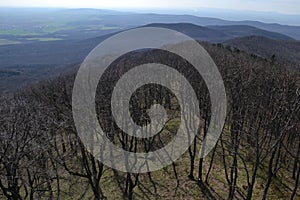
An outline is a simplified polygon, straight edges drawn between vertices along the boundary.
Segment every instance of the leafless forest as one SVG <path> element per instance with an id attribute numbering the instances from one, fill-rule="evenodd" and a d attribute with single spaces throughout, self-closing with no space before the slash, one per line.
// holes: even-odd
<path id="1" fill-rule="evenodd" d="M 76 70 L 25 88 L 16 92 L 3 94 L 0 99 L 0 198 L 7 199 L 168 199 L 286 199 L 296 200 L 300 198 L 299 182 L 300 176 L 300 77 L 299 70 L 292 69 L 289 63 L 283 62 L 273 56 L 267 59 L 258 57 L 228 46 L 203 43 L 218 67 L 223 77 L 228 97 L 228 110 L 225 124 L 221 137 L 213 151 L 205 159 L 198 159 L 198 152 L 210 122 L 210 101 L 207 89 L 201 77 L 194 76 L 187 63 L 157 51 L 152 57 L 145 53 L 141 53 L 140 57 L 134 61 L 130 58 L 121 58 L 116 64 L 118 71 L 111 71 L 115 75 L 130 65 L 136 65 L 154 59 L 172 66 L 181 66 L 185 76 L 192 78 L 199 99 L 202 122 L 199 132 L 192 145 L 184 155 L 170 166 L 155 172 L 140 174 L 123 173 L 107 167 L 88 153 L 78 136 L 73 122 L 71 100 L 73 84 Z M 111 140 L 124 149 L 134 152 L 140 151 L 147 152 L 159 147 L 169 141 L 178 128 L 178 105 L 173 94 L 155 85 L 142 88 L 132 97 L 132 116 L 142 124 L 147 123 L 148 117 L 144 111 L 155 102 L 162 104 L 168 112 L 168 122 L 161 133 L 152 138 L 140 140 L 129 136 L 118 129 L 111 118 L 108 105 L 113 85 L 107 80 L 102 80 L 97 96 L 99 120 L 104 129 L 108 131 Z"/>

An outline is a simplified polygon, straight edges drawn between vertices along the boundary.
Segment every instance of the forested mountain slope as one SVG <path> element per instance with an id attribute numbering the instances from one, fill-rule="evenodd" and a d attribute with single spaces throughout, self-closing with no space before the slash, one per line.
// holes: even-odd
<path id="1" fill-rule="evenodd" d="M 68 198 L 75 199 L 172 199 L 176 198 L 197 199 L 300 199 L 300 192 L 298 186 L 300 170 L 299 156 L 300 148 L 299 125 L 300 107 L 299 102 L 299 71 L 292 70 L 266 59 L 256 57 L 234 49 L 203 43 L 217 65 L 223 77 L 228 97 L 228 112 L 225 126 L 216 148 L 204 159 L 198 159 L 198 151 L 210 120 L 210 102 L 206 87 L 201 77 L 197 78 L 186 61 L 160 51 L 150 51 L 134 52 L 128 57 L 122 57 L 112 65 L 111 77 L 114 81 L 123 70 L 133 67 L 142 62 L 154 61 L 172 66 L 184 71 L 197 88 L 195 90 L 199 99 L 202 122 L 195 142 L 182 157 L 171 165 L 159 171 L 142 174 L 121 173 L 105 166 L 88 153 L 78 138 L 72 115 L 71 95 L 76 70 L 52 79 L 27 88 L 14 94 L 1 97 L 0 112 L 0 175 L 1 179 L 0 194 L 4 198 L 22 199 L 32 197 L 37 199 L 52 198 L 64 199 Z M 100 81 L 96 101 L 96 110 L 104 129 L 110 130 L 111 139 L 120 147 L 137 151 L 147 151 L 148 147 L 155 148 L 170 140 L 177 130 L 180 123 L 176 114 L 179 108 L 173 95 L 169 92 L 159 95 L 157 85 L 151 85 L 134 94 L 132 116 L 136 114 L 144 116 L 146 108 L 154 103 L 160 102 L 167 110 L 169 121 L 161 133 L 159 138 L 138 140 L 123 133 L 111 121 L 111 114 L 105 110 L 110 108 L 109 104 L 99 104 L 104 99 L 104 103 L 109 103 L 109 94 L 113 88 L 110 81 Z M 172 105 L 166 105 L 166 97 L 172 100 Z"/>

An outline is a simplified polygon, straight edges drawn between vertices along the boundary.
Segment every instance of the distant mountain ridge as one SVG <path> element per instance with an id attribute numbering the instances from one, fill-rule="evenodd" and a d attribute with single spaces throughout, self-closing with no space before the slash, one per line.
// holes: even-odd
<path id="1" fill-rule="evenodd" d="M 201 26 L 222 26 L 241 25 L 245 25 L 254 27 L 268 31 L 280 33 L 288 36 L 295 39 L 300 40 L 300 26 L 283 25 L 275 23 L 264 23 L 257 21 L 232 21 L 215 18 L 205 17 L 201 17 L 190 15 L 179 15 L 157 14 L 127 14 L 125 15 L 107 15 L 110 16 L 104 19 L 103 18 L 103 22 L 108 23 L 115 23 L 116 19 L 121 24 L 126 24 L 130 27 L 139 26 L 148 24 L 153 23 L 190 23 Z"/>
<path id="2" fill-rule="evenodd" d="M 143 27 L 157 27 L 166 28 L 178 31 L 184 33 L 189 36 L 195 39 L 202 41 L 214 42 L 215 43 L 239 37 L 250 36 L 261 36 L 277 40 L 295 40 L 290 37 L 283 34 L 278 33 L 269 31 L 267 31 L 250 26 L 246 25 L 241 25 L 219 26 L 208 26 L 204 27 L 189 23 L 174 23 L 170 24 L 160 23 L 152 23 Z"/>
<path id="3" fill-rule="evenodd" d="M 108 37 L 117 33 L 113 33 L 107 35 L 84 40 L 79 41 L 65 40 L 61 41 L 37 42 L 25 44 L 0 46 L 0 68 L 18 65 L 46 64 L 57 65 L 66 65 L 81 62 L 94 47 Z M 172 29 L 184 33 L 197 40 L 218 43 L 224 42 L 238 37 L 242 37 L 246 35 L 248 30 L 251 30 L 247 36 L 251 36 L 255 31 L 260 36 L 268 37 L 271 39 L 280 40 L 284 39 L 291 40 L 291 38 L 281 34 L 270 32 L 247 26 L 247 29 L 243 30 L 240 26 L 232 26 L 228 27 L 224 26 L 216 28 L 216 27 L 211 28 L 199 26 L 189 23 L 164 24 L 160 23 L 153 24 L 149 24 L 143 27 L 160 27 Z M 216 30 L 221 29 L 223 30 Z"/>
<path id="4" fill-rule="evenodd" d="M 221 31 L 231 36 L 232 38 L 250 36 L 259 36 L 266 37 L 271 39 L 280 40 L 295 40 L 295 39 L 286 35 L 280 33 L 269 31 L 268 31 L 254 27 L 255 26 L 243 25 L 228 25 L 226 26 L 205 26 L 207 27 L 214 30 Z"/>
<path id="5" fill-rule="evenodd" d="M 204 27 L 189 23 L 175 23 L 169 24 L 157 23 L 153 23 L 145 26 L 143 27 L 157 27 L 171 29 L 176 31 L 181 32 L 193 38 L 194 39 L 202 41 L 215 42 L 221 42 L 230 39 L 231 37 L 227 34 L 221 31 L 215 30 L 205 27 Z"/>
<path id="6" fill-rule="evenodd" d="M 288 63 L 297 68 L 300 68 L 300 41 L 281 41 L 259 36 L 246 36 L 248 37 L 235 38 L 224 42 L 224 44 L 237 48 L 250 54 L 254 54 L 265 58 L 269 58 L 273 57 L 278 60 L 279 59 L 284 62 Z"/>
<path id="7" fill-rule="evenodd" d="M 6 45 L 0 46 L 0 76 L 2 79 L 0 83 L 5 83 L 4 87 L 14 86 L 28 83 L 28 81 L 39 80 L 49 74 L 58 74 L 70 66 L 81 63 L 91 50 L 108 37 L 118 33 L 116 32 L 111 34 L 83 40 L 69 40 L 42 42 L 37 42 L 14 45 Z M 299 69 L 300 61 L 300 41 L 293 40 L 289 37 L 282 34 L 266 31 L 249 26 L 232 26 L 204 27 L 189 23 L 163 24 L 157 23 L 155 24 L 149 24 L 143 27 L 159 27 L 172 29 L 186 34 L 198 40 L 216 43 L 221 43 L 235 47 L 250 54 L 255 54 L 265 58 L 271 58 L 275 53 L 276 59 L 285 61 L 288 65 Z M 258 36 L 253 36 L 253 34 L 261 34 Z"/>
<path id="8" fill-rule="evenodd" d="M 42 9 L 34 9 L 24 10 L 20 8 L 16 9 L 11 8 L 9 9 L 0 8 L 0 16 L 1 20 L 0 25 L 1 32 L 0 35 L 1 39 L 5 39 L 11 41 L 23 43 L 38 39 L 34 34 L 37 34 L 45 39 L 50 38 L 66 40 L 74 39 L 79 40 L 90 38 L 92 38 L 110 33 L 135 27 L 138 27 L 153 23 L 191 23 L 200 26 L 231 26 L 235 25 L 244 26 L 250 26 L 267 31 L 280 33 L 295 39 L 300 40 L 300 26 L 293 26 L 277 24 L 264 23 L 257 21 L 230 21 L 211 17 L 187 15 L 139 13 L 124 12 L 96 9 L 52 9 L 48 10 Z M 12 23 L 14 26 L 12 31 L 11 27 Z"/>

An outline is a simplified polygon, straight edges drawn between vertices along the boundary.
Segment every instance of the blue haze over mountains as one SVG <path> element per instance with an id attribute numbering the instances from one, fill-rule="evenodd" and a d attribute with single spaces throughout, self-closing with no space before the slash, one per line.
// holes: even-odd
<path id="1" fill-rule="evenodd" d="M 209 11 L 194 11 L 188 15 L 182 10 L 182 15 L 169 12 L 169 14 L 135 13 L 128 11 L 116 11 L 93 9 L 49 9 L 43 8 L 39 9 L 27 8 L 0 8 L 0 41 L 8 41 L 13 43 L 11 44 L 0 43 L 0 77 L 2 77 L 1 85 L 8 83 L 7 88 L 11 87 L 14 88 L 19 86 L 14 83 L 22 85 L 33 80 L 38 80 L 51 74 L 59 73 L 68 66 L 80 63 L 93 48 L 102 41 L 113 34 L 128 29 L 137 27 L 148 26 L 161 27 L 168 28 L 182 32 L 200 41 L 204 41 L 212 43 L 221 43 L 239 48 L 250 53 L 254 49 L 263 57 L 267 57 L 274 54 L 278 54 L 283 59 L 289 59 L 294 56 L 296 62 L 300 61 L 300 26 L 294 26 L 275 23 L 266 23 L 258 21 L 244 20 L 225 20 L 214 17 L 209 17 Z M 298 19 L 294 19 L 292 15 L 275 14 L 274 22 L 278 16 L 282 22 L 291 18 L 290 24 L 296 24 Z M 232 11 L 227 11 L 227 18 L 233 18 L 236 14 Z M 272 16 L 272 13 L 260 13 L 260 15 Z M 268 19 L 261 17 L 262 21 L 268 21 Z M 254 41 L 259 41 L 260 45 L 256 45 Z M 254 18 L 250 12 L 249 19 Z M 222 13 L 214 15 L 221 17 Z M 247 12 L 242 18 L 247 16 Z M 262 49 L 262 44 L 266 44 Z M 272 52 L 273 48 L 277 52 Z M 290 51 L 292 55 L 287 55 Z M 201 17 L 194 15 L 201 15 Z"/>

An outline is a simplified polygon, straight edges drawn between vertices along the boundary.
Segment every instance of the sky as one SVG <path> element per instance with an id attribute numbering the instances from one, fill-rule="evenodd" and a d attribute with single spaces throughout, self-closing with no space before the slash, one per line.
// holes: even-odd
<path id="1" fill-rule="evenodd" d="M 132 9 L 136 8 L 143 9 L 186 9 L 209 8 L 240 10 L 263 11 L 266 12 L 275 12 L 287 14 L 300 14 L 300 0 L 104 0 L 60 0 L 0 0 L 0 6 L 27 7 L 56 7 L 79 8 L 91 8 L 114 9 Z"/>

